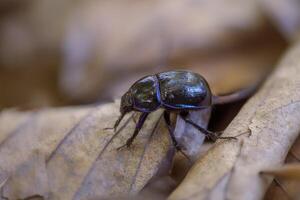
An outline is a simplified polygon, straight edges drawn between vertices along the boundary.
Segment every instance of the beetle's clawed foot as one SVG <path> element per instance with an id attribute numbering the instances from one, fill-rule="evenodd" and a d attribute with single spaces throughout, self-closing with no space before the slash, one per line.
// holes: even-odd
<path id="1" fill-rule="evenodd" d="M 132 144 L 132 140 L 129 139 L 126 143 L 126 144 L 123 145 L 117 148 L 117 151 L 119 151 L 125 148 L 128 148 L 126 149 L 130 148 L 131 144 Z"/>
<path id="2" fill-rule="evenodd" d="M 177 151 L 181 153 L 185 158 L 188 158 L 186 159 L 190 162 L 192 162 L 192 161 L 189 156 L 185 153 L 180 145 L 176 143 L 177 144 L 173 144 L 176 150 Z"/>
<path id="3" fill-rule="evenodd" d="M 129 148 L 130 147 L 126 145 L 128 144 L 125 144 L 117 148 L 117 151 L 119 151 L 125 148 Z"/>

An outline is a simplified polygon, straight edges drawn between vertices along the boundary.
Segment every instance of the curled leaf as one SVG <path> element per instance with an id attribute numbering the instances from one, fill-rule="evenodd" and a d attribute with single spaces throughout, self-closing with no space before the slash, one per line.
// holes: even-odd
<path id="1" fill-rule="evenodd" d="M 300 42 L 294 48 L 289 51 L 279 64 L 278 68 L 274 72 L 256 95 L 248 101 L 237 116 L 225 131 L 223 136 L 233 136 L 248 132 L 250 134 L 240 136 L 238 141 L 220 141 L 202 158 L 197 162 L 189 172 L 184 180 L 179 186 L 171 195 L 168 199 L 243 199 L 248 200 L 253 199 L 261 199 L 265 192 L 271 182 L 271 178 L 263 178 L 259 176 L 259 172 L 267 168 L 282 164 L 293 142 L 297 137 L 300 131 L 300 125 L 299 121 L 300 115 L 300 81 L 299 77 L 300 69 Z"/>

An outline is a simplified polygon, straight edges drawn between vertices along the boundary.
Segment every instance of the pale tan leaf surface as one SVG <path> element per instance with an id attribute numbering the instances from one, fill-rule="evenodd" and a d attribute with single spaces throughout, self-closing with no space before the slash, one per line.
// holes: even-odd
<path id="1" fill-rule="evenodd" d="M 47 174 L 46 167 L 45 156 L 37 151 L 33 151 L 31 156 L 25 162 L 20 165 L 16 171 L 9 175 L 8 180 L 5 184 L 2 190 L 2 196 L 11 199 L 18 199 L 22 197 L 28 197 L 37 196 L 46 197 L 49 191 Z"/>
<path id="2" fill-rule="evenodd" d="M 39 151 L 42 155 L 49 156 L 51 152 L 57 145 L 61 139 L 65 137 L 65 136 L 71 128 L 73 124 L 77 123 L 80 118 L 87 114 L 90 108 L 78 109 L 74 111 L 70 108 L 66 108 L 57 110 L 53 109 L 34 112 L 24 112 L 26 113 L 10 110 L 1 112 L 0 123 L 0 127 L 11 127 L 6 129 L 2 128 L 0 133 L 1 137 L 0 154 L 0 171 L 1 177 L 10 179 L 12 174 L 16 174 L 24 163 L 28 163 L 35 151 Z M 24 196 L 17 196 L 20 197 L 24 198 Z M 14 194 L 15 196 L 20 194 Z"/>
<path id="3" fill-rule="evenodd" d="M 249 135 L 240 136 L 238 141 L 220 141 L 201 159 L 194 165 L 178 188 L 172 193 L 169 199 L 213 199 L 217 197 L 221 199 L 259 199 L 263 197 L 265 191 L 271 182 L 271 178 L 263 178 L 258 174 L 262 170 L 274 166 L 282 164 L 292 143 L 297 137 L 300 130 L 300 97 L 299 93 L 300 85 L 299 72 L 300 74 L 300 45 L 299 43 L 290 50 L 281 61 L 276 69 L 257 94 L 247 102 L 238 115 L 225 131 L 224 136 L 233 136 L 242 133 L 249 132 Z"/>
<path id="4" fill-rule="evenodd" d="M 17 126 L 20 128 L 24 125 L 26 124 L 27 120 L 31 117 L 32 113 L 21 113 L 15 110 L 11 109 L 12 110 L 2 111 L 0 114 L 0 124 L 1 122 L 0 131 L 0 143 L 4 143 L 3 142 L 8 136 Z"/>
<path id="5" fill-rule="evenodd" d="M 116 133 L 111 130 L 104 130 L 104 128 L 112 126 L 119 114 L 118 110 L 119 102 L 98 106 L 49 109 L 25 114 L 16 112 L 11 115 L 10 111 L 2 112 L 0 120 L 0 127 L 5 126 L 5 119 L 13 114 L 17 119 L 24 115 L 29 116 L 22 124 L 19 119 L 15 124 L 15 129 L 11 128 L 0 133 L 7 135 L 0 145 L 0 174 L 5 174 L 3 181 L 7 178 L 2 191 L 2 196 L 12 199 L 38 195 L 51 199 L 86 199 L 122 196 L 139 192 L 152 177 L 158 172 L 161 165 L 169 166 L 173 148 L 169 141 L 169 136 L 164 123 L 161 119 L 161 111 L 152 113 L 131 148 L 118 151 L 116 149 L 125 143 L 133 132 L 135 124 L 129 114 L 124 120 Z"/>
<path id="6" fill-rule="evenodd" d="M 24 113 L 14 113 L 14 117 L 8 110 L 1 113 L 1 119 L 7 118 L 7 116 L 11 116 L 11 121 L 14 122 L 14 118 L 19 119 L 18 115 L 22 116 L 25 115 L 30 115 L 24 122 L 20 123 L 17 122 L 13 130 L 7 130 L 0 133 L 7 136 L 1 141 L 0 156 L 1 160 L 0 161 L 2 170 L 14 171 L 20 164 L 28 159 L 33 150 L 37 149 L 48 157 L 53 149 L 57 146 L 60 140 L 64 138 L 67 133 L 76 122 L 88 112 L 89 108 L 74 111 L 70 108 L 65 109 L 57 109 L 59 110 L 52 109 L 22 114 Z M 1 120 L 0 123 L 1 128 L 7 124 L 5 120 Z M 50 124 L 51 121 L 54 124 Z"/>

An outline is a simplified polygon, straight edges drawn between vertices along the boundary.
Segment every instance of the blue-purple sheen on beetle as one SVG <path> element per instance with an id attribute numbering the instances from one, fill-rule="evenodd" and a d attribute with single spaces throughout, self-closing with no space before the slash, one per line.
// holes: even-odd
<path id="1" fill-rule="evenodd" d="M 121 115 L 115 123 L 114 128 L 115 130 L 126 113 L 133 111 L 142 112 L 136 126 L 133 135 L 129 138 L 124 146 L 130 147 L 130 146 L 142 127 L 149 113 L 150 113 L 160 108 L 164 108 L 164 118 L 166 123 L 169 128 L 171 138 L 176 149 L 180 151 L 180 149 L 171 128 L 170 113 L 175 112 L 181 116 L 185 122 L 190 124 L 213 140 L 220 139 L 236 139 L 233 137 L 219 137 L 217 134 L 206 129 L 193 122 L 189 117 L 189 111 L 205 109 L 217 104 L 221 104 L 233 102 L 247 97 L 255 91 L 256 87 L 252 87 L 224 96 L 217 96 L 213 95 L 207 82 L 202 76 L 196 73 L 188 71 L 169 71 L 151 75 L 145 76 L 134 83 L 125 94 L 124 94 L 121 99 L 120 111 Z"/>

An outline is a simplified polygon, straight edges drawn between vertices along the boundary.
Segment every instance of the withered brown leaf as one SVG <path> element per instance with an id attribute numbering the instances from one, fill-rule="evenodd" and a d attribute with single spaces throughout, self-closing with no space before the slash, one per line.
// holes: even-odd
<path id="1" fill-rule="evenodd" d="M 266 200 L 271 199 L 277 200 L 282 199 L 299 199 L 300 197 L 300 193 L 299 189 L 300 185 L 300 164 L 298 163 L 289 163 L 291 164 L 286 164 L 280 167 L 275 167 L 263 170 L 262 172 L 262 176 L 270 176 L 275 178 L 274 184 L 270 187 L 266 194 L 264 199 Z M 272 187 L 272 186 L 276 186 L 277 187 Z"/>
<path id="2" fill-rule="evenodd" d="M 111 103 L 98 106 L 92 106 L 49 109 L 33 112 L 3 111 L 0 116 L 0 173 L 3 180 L 7 179 L 2 188 L 2 196 L 10 199 L 25 198 L 29 196 L 40 195 L 50 199 L 86 199 L 124 196 L 138 193 L 157 172 L 162 164 L 167 165 L 173 151 L 165 125 L 161 118 L 161 111 L 151 113 L 137 138 L 129 149 L 116 150 L 119 146 L 123 145 L 133 132 L 135 124 L 129 115 L 122 122 L 117 132 L 110 130 L 104 130 L 104 128 L 112 126 L 118 115 L 118 103 Z"/>
<path id="3" fill-rule="evenodd" d="M 277 177 L 281 177 L 283 178 L 299 180 L 300 182 L 300 164 L 296 163 L 298 164 L 287 164 L 280 167 L 272 168 L 263 170 L 261 173 L 263 174 L 272 175 Z"/>

